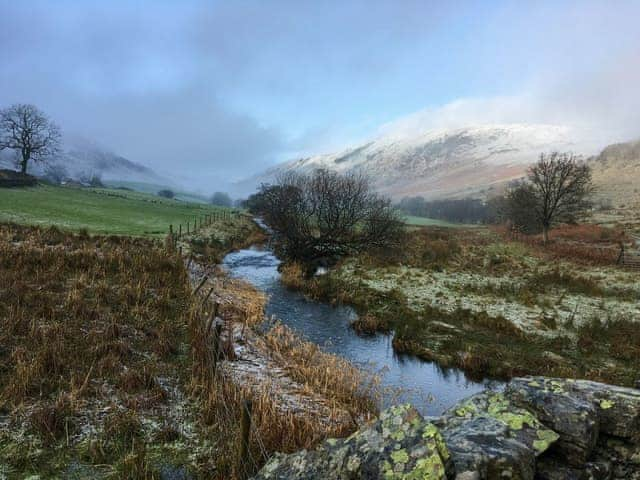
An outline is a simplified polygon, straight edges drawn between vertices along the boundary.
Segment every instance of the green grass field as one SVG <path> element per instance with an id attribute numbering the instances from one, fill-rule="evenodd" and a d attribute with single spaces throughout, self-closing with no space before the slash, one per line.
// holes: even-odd
<path id="1" fill-rule="evenodd" d="M 105 186 L 117 189 L 120 187 L 133 190 L 139 192 L 155 195 L 161 190 L 166 189 L 174 191 L 176 200 L 181 200 L 186 202 L 201 203 L 208 203 L 208 200 L 206 196 L 177 190 L 175 188 L 164 185 L 144 182 L 137 182 L 114 180 L 109 180 L 104 182 Z"/>
<path id="2" fill-rule="evenodd" d="M 65 229 L 77 230 L 85 228 L 91 233 L 145 236 L 161 236 L 166 234 L 170 224 L 176 225 L 194 221 L 200 215 L 213 213 L 222 209 L 205 204 L 165 199 L 153 195 L 126 190 L 82 188 L 41 185 L 36 187 L 24 188 L 0 188 L 0 221 L 39 225 L 55 225 Z"/>
<path id="3" fill-rule="evenodd" d="M 449 227 L 456 228 L 474 226 L 467 224 L 454 223 L 442 220 L 435 219 L 423 217 L 411 216 L 404 216 L 404 220 L 406 224 L 413 226 L 428 226 Z"/>

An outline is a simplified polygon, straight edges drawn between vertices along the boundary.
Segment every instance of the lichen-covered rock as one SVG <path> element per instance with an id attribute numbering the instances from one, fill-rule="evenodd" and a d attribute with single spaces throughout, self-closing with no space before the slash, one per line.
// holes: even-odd
<path id="1" fill-rule="evenodd" d="M 611 478 L 618 480 L 640 480 L 640 445 L 631 443 L 623 439 L 609 436 L 605 434 L 602 435 L 596 448 L 593 460 L 596 462 L 612 464 L 612 473 Z"/>
<path id="2" fill-rule="evenodd" d="M 540 422 L 528 411 L 513 404 L 499 392 L 484 392 L 475 395 L 447 410 L 438 424 L 451 454 L 458 474 L 465 472 L 476 472 L 481 479 L 508 478 L 515 480 L 534 479 L 536 457 L 548 449 L 550 445 L 558 439 L 558 435 Z"/>
<path id="3" fill-rule="evenodd" d="M 560 438 L 554 448 L 559 450 L 571 465 L 580 466 L 586 462 L 596 445 L 599 431 L 598 411 L 591 402 L 577 395 L 572 394 L 567 387 L 566 381 L 541 377 L 514 378 L 506 388 L 505 394 L 512 402 L 533 412 L 541 422 L 560 434 Z"/>
<path id="4" fill-rule="evenodd" d="M 611 464 L 607 462 L 588 462 L 580 467 L 574 467 L 567 465 L 564 459 L 551 456 L 540 459 L 537 464 L 536 480 L 610 480 L 612 472 Z"/>
<path id="5" fill-rule="evenodd" d="M 622 387 L 584 380 L 575 380 L 567 379 L 566 388 L 574 394 L 591 402 L 597 408 L 601 432 L 614 436 L 632 440 L 640 443 L 640 390 Z"/>
<path id="6" fill-rule="evenodd" d="M 406 405 L 391 408 L 382 413 L 378 420 L 361 429 L 346 439 L 329 439 L 314 450 L 298 452 L 290 455 L 278 454 L 271 458 L 254 479 L 303 480 L 324 480 L 328 479 L 345 480 L 367 479 L 404 480 L 445 480 L 453 475 L 451 456 L 437 427 L 422 418 L 415 409 Z"/>

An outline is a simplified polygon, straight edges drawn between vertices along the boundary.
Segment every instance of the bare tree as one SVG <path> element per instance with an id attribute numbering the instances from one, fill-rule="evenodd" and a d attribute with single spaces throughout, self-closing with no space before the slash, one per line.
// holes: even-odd
<path id="1" fill-rule="evenodd" d="M 572 154 L 554 152 L 548 155 L 542 154 L 537 163 L 530 168 L 528 178 L 531 190 L 532 203 L 531 207 L 542 230 L 544 242 L 548 242 L 549 229 L 554 223 L 563 222 L 574 222 L 586 214 L 590 206 L 588 197 L 593 190 L 590 167 L 579 160 Z"/>
<path id="2" fill-rule="evenodd" d="M 368 181 L 364 176 L 356 174 L 341 175 L 324 170 L 319 170 L 310 175 L 288 173 L 280 176 L 275 185 L 263 185 L 258 194 L 251 199 L 252 210 L 260 212 L 274 232 L 285 257 L 311 265 L 319 263 L 331 263 L 342 256 L 372 248 L 389 248 L 399 245 L 403 225 L 390 201 L 372 192 Z"/>
<path id="3" fill-rule="evenodd" d="M 509 224 L 518 232 L 528 234 L 537 234 L 542 231 L 542 227 L 535 209 L 533 207 L 537 201 L 536 192 L 532 184 L 525 182 L 519 182 L 510 186 L 504 197 L 496 198 L 494 201 L 498 215 L 503 220 L 507 220 Z"/>
<path id="4" fill-rule="evenodd" d="M 0 111 L 0 150 L 7 149 L 15 150 L 18 155 L 18 163 L 22 173 L 26 173 L 30 161 L 42 161 L 58 152 L 60 145 L 60 129 L 48 119 L 48 117 L 35 106 L 26 104 L 16 104 Z"/>

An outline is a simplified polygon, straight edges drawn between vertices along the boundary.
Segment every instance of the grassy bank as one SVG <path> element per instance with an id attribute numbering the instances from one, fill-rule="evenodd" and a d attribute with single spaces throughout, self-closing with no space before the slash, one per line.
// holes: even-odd
<path id="1" fill-rule="evenodd" d="M 458 228 L 469 227 L 469 225 L 462 224 L 458 223 L 449 222 L 445 220 L 434 219 L 432 218 L 413 216 L 407 215 L 403 217 L 404 221 L 407 225 L 416 226 L 432 226 L 441 227 Z"/>
<path id="2" fill-rule="evenodd" d="M 427 228 L 410 232 L 409 241 L 401 257 L 392 259 L 366 255 L 346 260 L 327 276 L 305 281 L 300 275 L 301 269 L 293 265 L 283 268 L 283 279 L 290 287 L 301 289 L 312 297 L 355 306 L 360 315 L 353 328 L 363 333 L 396 331 L 393 346 L 397 352 L 407 353 L 448 366 L 457 366 L 474 378 L 493 376 L 505 378 L 517 375 L 532 374 L 586 378 L 624 385 L 634 385 L 640 368 L 640 290 L 635 273 L 604 265 L 605 255 L 597 253 L 609 246 L 600 244 L 614 237 L 610 232 L 600 232 L 576 247 L 576 232 L 560 231 L 555 233 L 556 243 L 545 248 L 533 241 L 514 241 L 486 229 Z M 560 243 L 563 236 L 569 237 L 566 244 Z"/>
<path id="3" fill-rule="evenodd" d="M 190 203 L 177 200 L 164 199 L 154 195 L 124 190 L 65 187 L 45 185 L 25 188 L 0 189 L 0 221 L 43 226 L 52 225 L 73 230 L 87 229 L 90 233 L 143 236 L 161 236 L 166 234 L 170 224 L 177 225 L 193 219 L 201 215 L 210 214 L 217 210 L 215 207 L 201 203 Z"/>
<path id="4" fill-rule="evenodd" d="M 357 427 L 354 419 L 375 411 L 376 404 L 360 389 L 359 370 L 303 341 L 284 328 L 274 329 L 265 337 L 251 329 L 262 321 L 265 296 L 245 283 L 227 278 L 223 271 L 210 262 L 226 252 L 260 238 L 260 232 L 247 216 L 223 220 L 180 242 L 185 254 L 193 258 L 188 262 L 160 240 L 72 233 L 61 229 L 0 224 L 0 380 L 0 478 L 21 479 L 35 474 L 43 478 L 103 478 L 154 479 L 169 475 L 222 479 L 236 478 L 240 419 L 244 399 L 253 399 L 251 454 L 246 467 L 254 472 L 271 453 L 311 447 L 328 435 L 347 435 Z M 348 423 L 328 424 L 312 412 L 283 409 L 266 384 L 243 385 L 227 374 L 250 341 L 264 346 L 262 350 L 276 370 L 296 381 L 296 390 L 282 393 L 289 399 L 297 395 L 318 396 L 329 412 L 349 412 Z M 220 356 L 215 374 L 211 321 L 214 302 L 221 304 L 218 313 L 225 321 Z M 195 296 L 192 289 L 205 271 L 209 274 L 208 284 Z"/>
<path id="5" fill-rule="evenodd" d="M 1 411 L 0 456 L 6 478 L 24 478 L 30 474 L 51 477 L 76 474 L 82 478 L 158 478 L 160 468 L 172 468 L 193 453 L 205 471 L 212 452 L 206 438 L 195 426 L 195 413 L 186 397 L 184 386 L 189 375 L 189 333 L 187 328 L 191 301 L 190 287 L 181 259 L 165 250 L 159 243 L 142 239 L 92 237 L 65 233 L 55 228 L 41 229 L 3 225 L 0 229 L 0 256 L 3 274 L 0 279 L 0 365 L 0 389 Z"/>

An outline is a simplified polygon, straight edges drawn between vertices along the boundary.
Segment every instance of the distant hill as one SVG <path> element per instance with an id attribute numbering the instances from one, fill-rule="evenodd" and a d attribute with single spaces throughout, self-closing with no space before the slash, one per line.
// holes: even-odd
<path id="1" fill-rule="evenodd" d="M 378 190 L 397 199 L 406 196 L 421 195 L 427 198 L 451 198 L 467 196 L 486 196 L 491 190 L 503 187 L 506 182 L 523 176 L 528 166 L 535 161 L 541 152 L 560 151 L 570 151 L 578 154 L 591 155 L 598 151 L 578 139 L 576 134 L 568 127 L 543 124 L 507 124 L 503 125 L 487 125 L 445 130 L 429 131 L 413 136 L 387 136 L 340 152 L 293 160 L 279 165 L 242 183 L 245 190 L 250 189 L 262 182 L 272 181 L 279 173 L 293 170 L 303 172 L 321 168 L 344 172 L 361 171 L 369 175 Z"/>
<path id="2" fill-rule="evenodd" d="M 147 167 L 118 155 L 92 141 L 76 136 L 66 136 L 63 143 L 62 152 L 48 161 L 47 164 L 31 162 L 29 166 L 29 173 L 40 177 L 45 174 L 47 166 L 59 166 L 65 169 L 67 176 L 74 180 L 78 180 L 96 175 L 105 180 L 122 180 L 161 183 L 168 181 Z M 0 168 L 15 168 L 14 152 L 7 150 L 0 152 Z"/>
<path id="3" fill-rule="evenodd" d="M 598 188 L 598 196 L 612 201 L 615 207 L 622 207 L 620 206 L 640 208 L 640 140 L 615 144 L 605 147 L 600 154 L 589 159 L 589 163 L 592 167 L 594 182 Z"/>
<path id="4" fill-rule="evenodd" d="M 209 203 L 209 199 L 205 196 L 194 193 L 186 192 L 164 184 L 151 183 L 145 182 L 138 182 L 119 180 L 108 180 L 104 182 L 106 186 L 114 188 L 131 190 L 144 193 L 155 194 L 164 189 L 172 190 L 175 194 L 174 199 L 188 202 L 199 203 Z"/>

